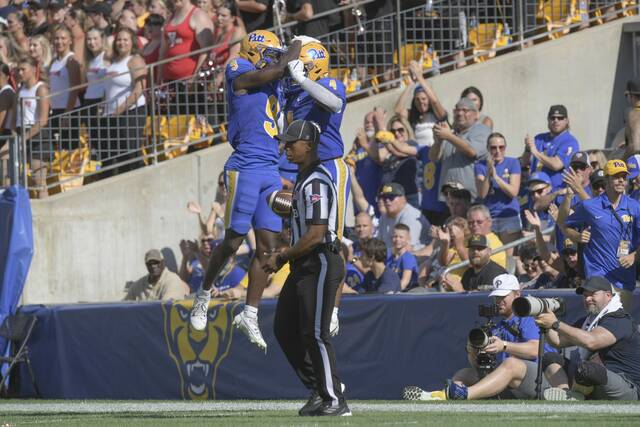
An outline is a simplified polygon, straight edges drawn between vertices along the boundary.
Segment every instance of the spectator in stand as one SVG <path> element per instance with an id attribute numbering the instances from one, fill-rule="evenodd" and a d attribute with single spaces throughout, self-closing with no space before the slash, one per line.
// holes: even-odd
<path id="1" fill-rule="evenodd" d="M 95 27 L 86 32 L 86 50 L 85 54 L 86 66 L 86 75 L 87 87 L 82 102 L 83 109 L 82 116 L 90 134 L 90 141 L 98 141 L 99 108 L 98 104 L 104 100 L 105 94 L 106 82 L 102 81 L 106 76 L 108 67 L 105 56 L 106 40 L 106 34 L 102 32 L 99 28 Z"/>
<path id="2" fill-rule="evenodd" d="M 236 2 L 241 14 L 242 20 L 244 23 L 246 32 L 250 33 L 258 29 L 263 29 L 271 27 L 273 24 L 272 9 L 272 0 L 237 0 Z"/>
<path id="3" fill-rule="evenodd" d="M 378 141 L 374 138 L 377 131 L 374 116 L 377 112 L 373 111 L 366 114 L 364 120 L 364 127 L 357 130 L 354 146 L 354 150 L 347 160 L 352 159 L 350 163 L 354 163 L 355 169 L 355 175 L 351 177 L 353 182 L 354 176 L 361 188 L 364 196 L 369 205 L 375 208 L 377 204 L 376 202 L 377 194 L 381 184 L 382 174 L 382 169 L 377 160 Z M 371 146 L 375 144 L 375 149 Z"/>
<path id="4" fill-rule="evenodd" d="M 463 275 L 460 284 L 455 283 L 448 280 L 448 276 L 444 276 L 442 284 L 444 290 L 456 292 L 484 290 L 491 290 L 493 283 L 493 279 L 501 274 L 507 274 L 507 271 L 500 265 L 491 260 L 491 249 L 485 235 L 473 234 L 468 240 L 467 244 L 470 266 Z"/>
<path id="5" fill-rule="evenodd" d="M 296 29 L 296 34 L 302 34 L 311 37 L 320 37 L 329 33 L 334 22 L 332 22 L 340 19 L 331 15 L 315 18 L 316 15 L 329 11 L 337 7 L 337 1 L 333 0 L 297 0 L 294 2 L 294 11 L 291 13 L 285 11 L 283 23 L 294 21 L 298 22 Z"/>
<path id="6" fill-rule="evenodd" d="M 125 289 L 125 295 L 124 300 L 135 301 L 158 300 L 177 300 L 184 299 L 189 293 L 189 288 L 187 284 L 183 282 L 177 274 L 168 270 L 165 265 L 164 258 L 158 249 L 151 249 L 145 255 L 145 264 L 148 271 L 148 274 L 134 282 L 127 282 Z"/>
<path id="7" fill-rule="evenodd" d="M 342 294 L 356 294 L 364 291 L 362 288 L 362 284 L 364 280 L 364 274 L 354 265 L 354 261 L 360 262 L 361 261 L 353 256 L 352 247 L 350 247 L 344 243 L 342 245 L 342 254 L 345 260 L 345 276 L 342 287 Z"/>
<path id="8" fill-rule="evenodd" d="M 108 101 L 105 110 L 109 123 L 100 128 L 111 130 L 111 135 L 102 142 L 102 149 L 110 161 L 118 161 L 112 157 L 129 153 L 129 155 L 135 157 L 140 146 L 146 118 L 146 101 L 143 93 L 146 83 L 145 64 L 135 45 L 136 34 L 130 28 L 122 28 L 116 32 L 114 43 L 112 48 L 113 56 L 107 69 L 107 76 L 112 78 L 106 80 L 105 93 Z M 137 167 L 133 163 L 129 168 Z"/>
<path id="9" fill-rule="evenodd" d="M 489 247 L 494 250 L 504 245 L 503 243 L 497 235 L 493 231 L 492 233 L 493 221 L 489 209 L 483 205 L 475 205 L 470 207 L 467 213 L 467 221 L 471 234 L 486 236 Z M 492 255 L 491 259 L 502 267 L 506 269 L 507 261 L 507 257 L 505 252 L 500 252 Z M 464 255 L 462 259 L 468 259 Z"/>
<path id="10" fill-rule="evenodd" d="M 442 226 L 449 215 L 447 204 L 438 199 L 439 195 L 441 167 L 440 162 L 434 162 L 429 159 L 430 146 L 425 146 L 419 149 L 417 157 L 422 164 L 422 177 L 418 181 L 421 185 L 421 206 L 423 215 L 427 218 L 432 225 Z"/>
<path id="11" fill-rule="evenodd" d="M 16 49 L 15 46 L 7 36 L 0 34 L 0 61 L 8 65 L 11 69 L 16 68 L 19 57 L 19 53 Z"/>
<path id="12" fill-rule="evenodd" d="M 392 294 L 400 291 L 400 280 L 397 274 L 390 268 L 385 263 L 387 259 L 387 247 L 383 241 L 379 239 L 374 238 L 365 241 L 362 248 L 362 255 L 360 259 L 361 263 L 369 270 L 365 275 L 362 287 L 366 293 L 373 293 Z"/>
<path id="13" fill-rule="evenodd" d="M 35 35 L 30 38 L 29 52 L 29 56 L 35 60 L 39 68 L 39 72 L 47 76 L 49 71 L 53 56 L 51 45 L 48 39 L 42 35 Z"/>
<path id="14" fill-rule="evenodd" d="M 82 83 L 82 66 L 71 49 L 72 45 L 72 34 L 68 27 L 60 25 L 54 28 L 53 35 L 54 58 L 49 68 L 49 75 L 50 87 L 52 95 L 51 100 L 51 131 L 53 138 L 58 133 L 60 145 L 58 149 L 63 148 L 69 150 L 77 148 L 79 144 L 79 139 L 77 115 L 66 114 L 80 107 L 80 91 L 77 87 Z"/>
<path id="15" fill-rule="evenodd" d="M 476 163 L 475 167 L 476 185 L 479 198 L 483 199 L 483 204 L 489 208 L 492 220 L 492 231 L 498 235 L 504 244 L 517 240 L 521 235 L 522 227 L 518 197 L 521 180 L 521 173 L 519 159 L 505 156 L 507 144 L 504 135 L 494 131 L 487 140 L 487 146 L 489 157 Z M 508 254 L 513 254 L 513 249 L 509 249 Z"/>
<path id="16" fill-rule="evenodd" d="M 424 78 L 422 72 L 422 66 L 415 61 L 411 61 L 409 65 L 410 78 L 415 83 L 406 87 L 396 103 L 394 110 L 397 115 L 408 120 L 414 131 L 415 135 L 415 140 L 420 147 L 431 147 L 434 142 L 434 138 L 433 129 L 436 123 L 447 120 L 447 113 L 436 94 Z M 411 107 L 407 110 L 408 97 L 412 93 L 412 98 Z"/>
<path id="17" fill-rule="evenodd" d="M 356 215 L 355 220 L 355 227 L 354 227 L 357 239 L 352 244 L 353 257 L 360 257 L 362 252 L 362 246 L 363 242 L 373 237 L 375 233 L 374 225 L 371 216 L 364 212 L 361 212 Z"/>
<path id="18" fill-rule="evenodd" d="M 569 120 L 566 107 L 562 105 L 552 105 L 548 113 L 548 126 L 549 132 L 538 134 L 533 138 L 528 135 L 525 139 L 525 152 L 523 155 L 525 162 L 530 162 L 530 169 L 532 173 L 536 171 L 541 171 L 545 173 L 550 177 L 553 191 L 563 186 L 562 175 L 562 171 L 569 166 L 571 156 L 575 153 L 579 151 L 579 144 L 575 137 L 569 132 Z"/>
<path id="19" fill-rule="evenodd" d="M 151 14 L 146 17 L 144 31 L 144 35 L 148 42 L 142 50 L 142 55 L 147 65 L 156 63 L 159 59 L 163 33 L 163 28 L 165 21 L 161 15 L 155 14 Z M 154 74 L 154 78 L 157 77 L 157 67 Z"/>
<path id="20" fill-rule="evenodd" d="M 95 2 L 95 3 L 87 8 L 87 13 L 89 17 L 92 21 L 94 27 L 99 29 L 106 35 L 113 33 L 113 28 L 111 24 L 111 17 L 112 9 L 109 3 L 103 1 Z M 160 0 L 153 0 L 156 1 L 162 1 Z"/>
<path id="21" fill-rule="evenodd" d="M 151 0 L 149 4 L 149 8 L 148 9 L 150 14 L 156 14 L 162 16 L 166 21 L 171 15 L 169 8 L 164 0 Z"/>
<path id="22" fill-rule="evenodd" d="M 32 176 L 38 189 L 38 197 L 42 198 L 48 195 L 46 184 L 47 162 L 52 151 L 51 141 L 47 128 L 50 105 L 49 90 L 47 84 L 36 76 L 38 64 L 31 58 L 24 58 L 19 61 L 17 72 L 18 79 L 21 83 L 18 93 L 18 100 L 16 110 L 16 134 L 25 136 L 23 142 L 27 147 L 27 159 L 30 165 Z"/>
<path id="23" fill-rule="evenodd" d="M 482 94 L 480 90 L 473 86 L 469 86 L 463 90 L 460 96 L 462 98 L 466 97 L 467 98 L 474 102 L 480 114 L 479 115 L 478 121 L 486 126 L 492 130 L 494 126 L 493 120 L 488 116 L 484 114 L 481 114 L 483 107 L 484 103 L 484 99 Z"/>
<path id="24" fill-rule="evenodd" d="M 9 38 L 14 45 L 19 54 L 22 55 L 26 52 L 28 52 L 29 42 L 29 38 L 26 34 L 28 23 L 26 16 L 20 10 L 9 14 L 7 18 L 7 31 Z"/>
<path id="25" fill-rule="evenodd" d="M 66 13 L 64 20 L 64 24 L 70 29 L 72 38 L 72 50 L 77 61 L 84 67 L 85 62 L 84 53 L 85 55 L 86 37 L 85 33 L 86 17 L 85 12 L 79 8 L 73 8 Z"/>
<path id="26" fill-rule="evenodd" d="M 180 278 L 189 285 L 190 293 L 195 293 L 200 287 L 204 278 L 204 273 L 206 270 L 213 245 L 215 244 L 213 235 L 201 235 L 199 242 L 183 240 L 180 243 L 180 248 L 183 255 L 180 270 Z"/>
<path id="27" fill-rule="evenodd" d="M 379 196 L 383 201 L 386 212 L 381 217 L 377 237 L 383 241 L 388 247 L 392 247 L 392 239 L 394 227 L 397 223 L 402 223 L 408 226 L 410 231 L 412 251 L 416 254 L 422 255 L 426 255 L 430 254 L 430 223 L 422 216 L 420 211 L 408 203 L 405 197 L 403 187 L 397 183 L 390 183 L 382 186 L 379 192 Z"/>
<path id="28" fill-rule="evenodd" d="M 462 184 L 455 182 L 447 182 L 441 188 L 442 195 L 444 194 L 449 215 L 449 217 L 459 217 L 466 218 L 469 209 L 471 205 L 471 193 L 462 187 Z"/>
<path id="29" fill-rule="evenodd" d="M 0 18 L 4 19 L 5 21 L 10 13 L 20 10 L 9 0 L 0 0 Z"/>
<path id="30" fill-rule="evenodd" d="M 465 218 L 457 216 L 458 217 L 450 217 L 444 227 L 432 227 L 432 236 L 437 239 L 438 247 L 438 263 L 442 268 L 462 262 L 462 255 L 467 255 L 466 243 L 470 234 L 467 222 Z M 448 281 L 459 283 L 466 269 L 464 266 L 450 271 L 447 277 Z M 433 281 L 437 278 L 433 276 Z"/>
<path id="31" fill-rule="evenodd" d="M 606 180 L 603 169 L 598 169 L 591 173 L 590 178 L 590 182 L 592 194 L 592 197 L 597 197 L 604 193 L 606 189 Z M 640 198 L 640 192 L 635 195 L 632 193 L 630 196 L 638 201 Z"/>
<path id="32" fill-rule="evenodd" d="M 47 4 L 47 20 L 51 28 L 64 23 L 64 18 L 68 9 L 64 1 L 62 0 L 50 0 Z"/>
<path id="33" fill-rule="evenodd" d="M 628 181 L 629 179 L 629 187 L 627 192 L 631 198 L 637 201 L 640 200 L 640 155 L 636 154 L 628 158 L 626 162 L 627 168 L 629 172 Z"/>
<path id="34" fill-rule="evenodd" d="M 400 291 L 408 291 L 417 285 L 417 277 L 418 269 L 416 257 L 411 253 L 410 232 L 409 227 L 401 223 L 397 223 L 394 227 L 391 250 L 386 262 L 387 267 L 397 273 L 400 280 Z"/>
<path id="35" fill-rule="evenodd" d="M 11 135 L 15 125 L 15 120 L 14 116 L 16 99 L 16 94 L 14 89 L 9 83 L 11 75 L 11 71 L 8 64 L 0 63 L 0 135 L 5 136 Z M 0 187 L 9 186 L 9 140 L 0 140 Z"/>
<path id="36" fill-rule="evenodd" d="M 436 140 L 429 153 L 430 160 L 434 162 L 440 161 L 442 165 L 440 182 L 448 182 L 453 181 L 461 183 L 465 189 L 471 191 L 473 198 L 477 196 L 475 187 L 474 166 L 475 161 L 485 159 L 487 155 L 486 148 L 487 139 L 490 134 L 490 129 L 478 121 L 478 110 L 475 104 L 467 98 L 462 98 L 457 103 L 454 110 L 454 124 L 452 130 L 446 122 L 437 123 L 434 127 L 434 132 Z M 442 194 L 439 200 L 444 201 L 444 197 Z"/>
<path id="37" fill-rule="evenodd" d="M 535 245 L 526 245 L 519 248 L 519 262 L 517 266 L 518 276 L 518 280 L 522 285 L 522 289 L 530 289 L 547 288 L 554 278 L 542 269 L 540 256 Z"/>
<path id="38" fill-rule="evenodd" d="M 209 56 L 208 67 L 219 70 L 216 74 L 215 79 L 215 87 L 218 88 L 224 84 L 224 71 L 228 63 L 233 59 L 237 57 L 240 50 L 240 43 L 236 43 L 246 35 L 240 22 L 240 17 L 234 0 L 224 0 L 217 9 L 217 23 L 213 37 L 213 48 Z"/>
<path id="39" fill-rule="evenodd" d="M 166 59 L 189 53 L 204 47 L 212 46 L 213 30 L 213 24 L 206 13 L 186 0 L 174 0 L 175 11 L 164 28 L 164 35 L 160 53 L 160 59 Z M 196 57 L 189 56 L 173 60 L 165 64 L 161 72 L 161 80 L 169 82 L 197 77 L 197 73 L 206 59 L 208 53 L 203 53 Z"/>
<path id="40" fill-rule="evenodd" d="M 217 25 L 217 6 L 214 2 L 214 0 L 197 0 L 196 5 L 208 15 L 211 20 L 213 24 L 215 29 Z"/>
<path id="41" fill-rule="evenodd" d="M 548 211 L 551 204 L 550 202 L 546 202 L 546 198 L 552 200 L 557 196 L 551 192 L 552 186 L 551 180 L 547 174 L 543 172 L 534 172 L 529 178 L 527 183 L 528 195 L 528 209 L 536 212 L 542 222 L 542 229 L 544 230 L 553 224 L 553 220 Z"/>
<path id="42" fill-rule="evenodd" d="M 417 170 L 417 144 L 413 139 L 413 132 L 407 120 L 397 116 L 393 116 L 389 121 L 387 125 L 389 132 L 385 131 L 379 131 L 376 135 L 376 140 L 383 145 L 378 150 L 378 157 L 382 165 L 382 174 L 381 183 L 384 185 L 392 182 L 399 183 L 404 188 L 406 200 L 414 207 L 420 208 L 418 189 L 416 182 Z"/>
<path id="43" fill-rule="evenodd" d="M 607 157 L 602 150 L 594 149 L 587 150 L 589 157 L 589 163 L 592 169 L 593 170 L 600 169 L 604 169 L 607 161 Z"/>
<path id="44" fill-rule="evenodd" d="M 627 81 L 626 88 L 624 95 L 630 108 L 626 112 L 624 132 L 624 145 L 614 152 L 615 158 L 626 159 L 632 155 L 640 153 L 640 79 L 636 78 Z"/>
<path id="45" fill-rule="evenodd" d="M 136 18 L 137 31 L 139 35 L 142 34 L 145 24 L 146 19 L 150 13 L 147 9 L 147 0 L 130 0 L 130 6 L 124 8 L 131 10 L 135 14 Z"/>
<path id="46" fill-rule="evenodd" d="M 136 35 L 136 46 L 139 51 L 148 43 L 147 39 L 139 34 L 139 31 L 137 17 L 133 11 L 129 8 L 124 8 L 120 13 L 117 20 L 117 29 L 126 28 L 131 29 Z"/>
<path id="47" fill-rule="evenodd" d="M 640 204 L 625 194 L 628 172 L 625 162 L 619 159 L 609 160 L 605 167 L 606 183 L 606 192 L 598 197 L 587 200 L 577 205 L 575 210 L 561 226 L 564 235 L 577 242 L 581 241 L 581 230 L 590 228 L 590 239 L 584 247 L 583 257 L 585 277 L 603 275 L 616 287 L 626 311 L 632 312 L 633 299 L 632 293 L 636 286 L 636 268 L 637 256 L 636 251 L 640 242 Z"/>
<path id="48" fill-rule="evenodd" d="M 32 0 L 27 3 L 27 9 L 29 13 L 29 29 L 27 34 L 30 38 L 36 35 L 41 35 L 46 36 L 50 28 L 47 19 L 45 8 L 46 4 L 44 0 Z"/>

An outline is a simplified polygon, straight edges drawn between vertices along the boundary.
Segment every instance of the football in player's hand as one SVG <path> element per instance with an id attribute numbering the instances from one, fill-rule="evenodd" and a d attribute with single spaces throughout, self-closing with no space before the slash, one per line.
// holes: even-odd
<path id="1" fill-rule="evenodd" d="M 293 194 L 291 191 L 285 190 L 279 190 L 271 193 L 268 197 L 267 202 L 270 208 L 278 215 L 284 217 L 288 217 L 291 213 Z"/>

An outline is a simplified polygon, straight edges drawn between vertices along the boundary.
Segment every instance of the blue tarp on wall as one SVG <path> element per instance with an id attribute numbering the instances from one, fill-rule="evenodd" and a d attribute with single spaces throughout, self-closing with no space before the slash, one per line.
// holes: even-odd
<path id="1" fill-rule="evenodd" d="M 23 188 L 15 186 L 5 189 L 0 195 L 0 325 L 8 315 L 14 314 L 24 287 L 33 254 L 32 217 L 28 192 Z M 6 354 L 7 348 L 7 342 L 0 336 L 0 354 Z"/>
<path id="2" fill-rule="evenodd" d="M 29 305 L 22 310 L 35 313 L 39 319 L 30 348 L 37 383 L 44 398 L 77 399 L 265 399 L 307 398 L 307 392 L 299 383 L 278 345 L 272 331 L 275 301 L 265 301 L 260 308 L 261 327 L 268 346 L 266 356 L 231 327 L 233 317 L 243 306 L 238 302 L 210 306 L 208 329 L 202 332 L 191 331 L 188 325 L 191 301 L 173 303 L 158 302 L 66 305 L 45 307 Z M 445 294 L 417 296 L 402 295 L 345 297 L 342 304 L 340 333 L 335 339 L 340 377 L 347 386 L 347 397 L 351 399 L 399 399 L 403 386 L 414 384 L 430 389 L 441 388 L 444 380 L 467 363 L 464 348 L 468 331 L 479 324 L 477 306 L 491 302 L 486 292 L 462 295 Z M 536 293 L 545 296 L 556 295 L 566 297 L 568 313 L 564 320 L 572 322 L 584 314 L 582 298 L 569 291 Z M 33 395 L 29 381 L 21 381 L 22 396 Z M 640 294 L 636 294 L 636 319 L 640 313 Z"/>

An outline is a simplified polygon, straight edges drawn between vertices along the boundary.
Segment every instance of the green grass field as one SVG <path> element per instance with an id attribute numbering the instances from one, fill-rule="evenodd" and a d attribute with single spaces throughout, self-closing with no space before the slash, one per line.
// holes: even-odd
<path id="1" fill-rule="evenodd" d="M 297 416 L 297 410 L 304 402 L 264 401 L 257 402 L 241 401 L 192 402 L 136 401 L 28 401 L 6 400 L 0 403 L 0 427 L 47 425 L 70 426 L 206 426 L 218 425 L 233 426 L 316 426 L 328 424 L 350 425 L 483 426 L 511 426 L 524 427 L 544 425 L 563 426 L 640 426 L 640 403 L 620 403 L 598 402 L 563 403 L 521 401 L 414 403 L 394 401 L 350 401 L 353 416 L 340 418 L 302 418 Z"/>

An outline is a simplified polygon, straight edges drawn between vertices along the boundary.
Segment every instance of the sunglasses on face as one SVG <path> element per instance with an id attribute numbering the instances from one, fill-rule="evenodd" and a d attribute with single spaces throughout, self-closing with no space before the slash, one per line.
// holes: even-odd
<path id="1" fill-rule="evenodd" d="M 565 117 L 561 116 L 551 116 L 553 117 L 549 117 L 549 121 L 561 121 L 565 120 Z"/>
<path id="2" fill-rule="evenodd" d="M 541 188 L 536 190 L 531 190 L 530 193 L 535 194 L 542 195 L 542 191 L 543 192 L 545 188 Z"/>
<path id="3" fill-rule="evenodd" d="M 503 146 L 490 146 L 489 149 L 491 150 L 500 151 L 504 151 L 506 149 L 506 145 L 501 145 Z"/>
<path id="4" fill-rule="evenodd" d="M 399 134 L 405 134 L 406 130 L 405 128 L 392 128 L 391 130 L 394 134 L 398 133 Z"/>
<path id="5" fill-rule="evenodd" d="M 577 171 L 583 171 L 587 169 L 588 167 L 587 165 L 583 164 L 574 164 L 570 165 L 572 169 L 573 169 Z"/>
<path id="6" fill-rule="evenodd" d="M 391 201 L 395 200 L 397 196 L 395 195 L 384 195 L 386 196 L 381 196 L 381 199 L 385 201 Z"/>
<path id="7" fill-rule="evenodd" d="M 592 189 L 595 190 L 604 190 L 605 188 L 605 184 L 601 183 L 597 184 L 592 185 Z"/>

